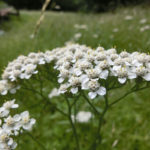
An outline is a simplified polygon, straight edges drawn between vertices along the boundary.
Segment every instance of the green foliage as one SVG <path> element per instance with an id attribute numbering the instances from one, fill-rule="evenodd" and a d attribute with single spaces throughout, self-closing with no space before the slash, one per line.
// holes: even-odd
<path id="1" fill-rule="evenodd" d="M 112 46 L 116 46 L 119 52 L 125 49 L 130 52 L 134 51 L 149 52 L 150 43 L 149 39 L 150 29 L 140 33 L 140 28 L 150 23 L 149 16 L 150 12 L 149 9 L 135 8 L 128 9 L 124 9 L 118 10 L 114 13 L 99 14 L 95 15 L 90 14 L 58 13 L 48 12 L 37 36 L 34 40 L 29 37 L 33 33 L 35 23 L 40 15 L 40 12 L 30 12 L 22 11 L 20 18 L 12 18 L 12 21 L 6 23 L 1 26 L 1 29 L 5 30 L 5 34 L 0 37 L 0 58 L 1 62 L 0 65 L 1 71 L 8 62 L 14 59 L 19 55 L 23 54 L 27 54 L 32 51 L 44 51 L 49 48 L 50 49 L 60 46 L 62 47 L 66 41 L 69 41 L 73 37 L 75 33 L 82 33 L 82 37 L 77 42 L 81 44 L 85 44 L 89 46 L 96 47 L 100 44 L 106 48 L 111 48 Z M 146 150 L 150 149 L 150 133 L 149 129 L 150 123 L 149 113 L 150 115 L 149 89 L 141 92 L 132 94 L 119 103 L 114 107 L 111 108 L 106 115 L 103 130 L 103 139 L 102 144 L 98 149 L 113 150 Z M 28 109 L 33 116 L 33 117 L 37 119 L 37 124 L 31 134 L 46 147 L 47 150 L 74 150 L 75 146 L 74 137 L 73 139 L 71 128 L 67 120 L 61 115 L 55 112 L 53 108 L 48 105 L 45 106 L 46 99 L 42 99 L 36 94 L 31 91 L 27 92 L 22 89 L 16 96 L 12 96 L 12 98 L 17 98 L 17 101 L 20 105 L 20 109 L 23 110 Z M 78 132 L 82 142 L 81 146 L 83 150 L 87 150 L 87 144 L 93 140 L 93 134 L 96 130 L 96 123 L 91 120 L 92 126 L 88 124 L 79 125 Z M 18 141 L 19 143 L 17 150 L 42 150 L 38 143 L 33 140 L 31 136 L 26 134 L 19 137 Z M 65 103 L 61 97 L 56 98 L 52 101 L 65 112 L 67 109 Z M 81 30 L 74 28 L 74 24 L 86 24 L 89 30 Z M 97 107 L 101 111 L 103 103 L 103 99 L 97 99 L 91 102 L 97 104 L 98 103 Z M 112 95 L 112 99 L 121 95 L 120 90 L 116 90 Z M 148 21 L 144 24 L 139 24 L 140 20 L 146 18 Z M 125 20 L 124 18 L 129 15 L 133 16 L 133 20 Z M 52 86 L 50 81 L 43 83 L 48 86 Z M 79 108 L 84 100 L 79 98 Z M 80 109 L 88 110 L 88 106 L 86 105 Z M 93 37 L 94 33 L 98 35 L 98 39 Z M 116 27 L 119 32 L 113 32 Z M 116 146 L 112 146 L 116 140 L 117 142 Z M 18 99 L 19 96 L 22 96 L 22 99 Z M 49 92 L 47 88 L 46 93 L 48 94 Z M 53 77 L 52 73 L 50 77 Z"/>

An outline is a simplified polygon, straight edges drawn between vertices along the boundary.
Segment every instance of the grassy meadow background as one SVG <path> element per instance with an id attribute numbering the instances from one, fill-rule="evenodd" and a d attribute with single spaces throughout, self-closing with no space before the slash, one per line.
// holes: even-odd
<path id="1" fill-rule="evenodd" d="M 23 54 L 27 55 L 30 51 L 47 51 L 45 50 L 64 46 L 66 42 L 73 40 L 76 33 L 81 33 L 81 38 L 74 40 L 76 43 L 85 44 L 93 48 L 95 48 L 100 45 L 108 49 L 113 47 L 117 48 L 118 52 L 125 50 L 129 52 L 137 51 L 149 53 L 150 47 L 150 21 L 150 8 L 140 6 L 136 7 L 116 9 L 116 11 L 112 12 L 97 14 L 68 13 L 60 12 L 46 12 L 46 16 L 36 37 L 32 40 L 30 37 L 34 30 L 36 22 L 40 15 L 40 12 L 36 11 L 21 11 L 21 14 L 18 18 L 14 17 L 8 22 L 0 24 L 0 28 L 6 32 L 0 36 L 0 74 L 9 61 L 11 61 L 18 56 Z M 149 89 L 136 93 L 134 93 L 126 98 L 108 111 L 106 118 L 105 124 L 103 127 L 103 134 L 104 138 L 101 147 L 97 150 L 150 150 L 150 94 Z M 17 100 L 22 110 L 28 109 L 37 120 L 37 123 L 32 132 L 31 135 L 25 134 L 18 139 L 18 145 L 17 150 L 40 150 L 45 149 L 40 145 L 44 145 L 47 150 L 74 150 L 74 142 L 70 125 L 68 123 L 61 115 L 52 112 L 49 107 L 44 108 L 47 112 L 43 111 L 43 106 L 35 107 L 31 108 L 31 104 L 36 104 L 37 99 L 29 93 L 22 93 L 22 99 Z M 92 130 L 95 126 L 90 127 L 90 124 L 83 124 L 79 130 L 87 132 L 80 132 L 80 138 L 85 140 L 83 141 L 81 146 L 81 150 L 87 149 L 87 143 L 92 137 Z M 88 29 L 80 29 L 74 28 L 75 24 L 86 25 Z M 55 98 L 56 104 L 61 105 L 61 99 Z M 115 91 L 117 95 L 122 94 Z M 89 139 L 85 139 L 88 135 Z M 145 19 L 147 21 L 141 21 Z M 35 137 L 31 137 L 32 134 Z"/>

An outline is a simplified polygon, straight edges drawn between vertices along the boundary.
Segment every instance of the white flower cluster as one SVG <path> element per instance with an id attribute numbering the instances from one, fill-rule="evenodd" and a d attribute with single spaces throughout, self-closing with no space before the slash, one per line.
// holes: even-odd
<path id="1" fill-rule="evenodd" d="M 76 94 L 79 90 L 88 90 L 88 94 L 91 99 L 93 99 L 98 95 L 102 96 L 106 94 L 105 80 L 112 76 L 116 77 L 120 83 L 120 84 L 124 84 L 128 79 L 134 79 L 140 77 L 147 81 L 150 81 L 150 55 L 143 53 L 136 52 L 130 53 L 124 51 L 118 54 L 114 48 L 106 50 L 102 47 L 99 47 L 94 50 L 84 45 L 72 44 L 74 45 L 68 45 L 62 48 L 57 48 L 51 51 L 47 51 L 44 53 L 31 53 L 27 56 L 20 56 L 15 60 L 13 62 L 9 63 L 2 76 L 3 81 L 0 81 L 0 94 L 6 94 L 8 90 L 7 87 L 3 86 L 2 82 L 13 83 L 17 83 L 18 80 L 23 79 L 29 79 L 33 75 L 38 73 L 38 65 L 45 65 L 43 64 L 54 62 L 54 69 L 59 71 L 58 81 L 60 84 L 60 88 L 54 91 L 53 95 L 48 95 L 51 97 L 56 94 L 56 95 L 56 96 L 62 93 L 69 92 Z M 57 93 L 55 92 L 59 91 L 59 94 Z"/>
<path id="2" fill-rule="evenodd" d="M 6 95 L 8 92 L 9 90 L 11 94 L 15 94 L 13 93 L 17 92 L 15 91 L 21 87 L 18 85 L 16 85 L 12 83 L 7 80 L 0 80 L 0 94 L 2 95 Z"/>
<path id="3" fill-rule="evenodd" d="M 18 88 L 19 90 L 19 88 L 18 84 L 16 87 L 16 82 L 20 79 L 29 79 L 33 74 L 37 74 L 38 72 L 37 67 L 38 65 L 42 65 L 46 63 L 47 62 L 51 61 L 51 55 L 45 59 L 45 54 L 40 52 L 41 53 L 31 53 L 27 56 L 20 56 L 16 59 L 8 64 L 8 65 L 4 71 L 2 75 L 2 80 L 0 82 L 0 91 L 1 95 L 6 95 L 9 90 L 11 93 L 15 93 Z"/>
<path id="4" fill-rule="evenodd" d="M 71 93 L 75 94 L 80 90 L 78 89 L 85 90 L 89 90 L 88 94 L 91 99 L 94 99 L 97 95 L 101 95 L 102 96 L 106 94 L 105 80 L 112 76 L 116 77 L 120 83 L 120 84 L 124 84 L 128 79 L 134 79 L 138 77 L 140 77 L 147 81 L 150 81 L 150 55 L 143 53 L 136 52 L 132 53 L 127 53 L 129 52 L 124 51 L 119 54 L 117 54 L 116 49 L 112 48 L 105 51 L 103 47 L 99 47 L 95 50 L 92 49 L 82 45 L 73 45 L 65 48 L 60 49 L 58 50 L 60 51 L 55 54 L 60 54 L 62 55 L 57 55 L 58 58 L 55 64 L 56 64 L 54 68 L 58 70 L 60 72 L 58 82 L 61 84 L 59 90 L 60 93 L 64 93 L 68 91 L 73 92 Z"/>
<path id="5" fill-rule="evenodd" d="M 16 114 L 13 116 L 10 115 L 10 111 L 11 109 L 15 109 L 19 107 L 19 105 L 17 104 L 15 104 L 15 100 L 10 100 L 12 101 L 8 101 L 3 104 L 1 108 L 0 106 L 0 150 L 11 150 L 16 148 L 17 144 L 13 139 L 14 136 L 16 136 L 24 130 L 31 130 L 33 125 L 35 124 L 35 119 L 31 118 L 30 119 L 29 112 L 27 111 L 25 111 L 20 114 Z"/>

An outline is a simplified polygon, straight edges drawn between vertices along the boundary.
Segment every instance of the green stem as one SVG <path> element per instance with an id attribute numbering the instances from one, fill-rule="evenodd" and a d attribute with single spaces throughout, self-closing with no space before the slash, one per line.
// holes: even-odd
<path id="1" fill-rule="evenodd" d="M 53 105 L 53 106 L 55 109 L 56 110 L 62 114 L 63 115 L 68 117 L 68 115 L 57 107 L 57 106 L 54 105 L 56 104 L 51 103 L 47 97 L 46 97 L 42 94 L 40 94 L 42 93 L 31 88 L 25 87 L 24 88 L 25 90 L 29 90 L 33 92 L 33 93 L 37 93 L 39 95 L 45 100 L 46 100 L 47 104 Z"/>
<path id="2" fill-rule="evenodd" d="M 105 107 L 101 115 L 100 116 L 98 124 L 98 128 L 96 133 L 97 133 L 96 137 L 91 147 L 90 146 L 90 150 L 96 150 L 98 145 L 101 143 L 101 135 L 100 131 L 101 133 L 101 129 L 104 119 L 104 117 L 109 107 L 108 102 L 108 97 L 107 92 L 105 96 L 104 95 L 105 101 Z"/>
<path id="3" fill-rule="evenodd" d="M 120 88 L 122 87 L 122 85 L 120 86 L 112 87 L 108 89 L 108 91 Z"/>
<path id="4" fill-rule="evenodd" d="M 141 88 L 137 89 L 136 89 L 132 91 L 133 90 L 130 91 L 126 93 L 122 96 L 110 104 L 109 103 L 109 107 L 110 107 L 117 103 L 123 99 L 130 94 L 134 92 L 136 92 L 140 90 L 142 90 L 150 87 L 148 86 L 144 87 Z M 131 88 L 133 89 L 135 87 Z"/>
<path id="5" fill-rule="evenodd" d="M 99 113 L 95 107 L 86 96 L 83 92 L 83 96 L 84 98 L 87 102 L 92 108 L 93 109 L 95 114 L 98 115 L 99 115 Z"/>
<path id="6" fill-rule="evenodd" d="M 27 133 L 37 144 L 42 148 L 40 149 L 47 150 L 44 146 L 44 145 L 39 142 L 36 137 L 35 138 L 32 134 L 28 133 Z"/>
<path id="7" fill-rule="evenodd" d="M 80 93 L 74 100 L 72 104 L 70 104 L 71 109 L 74 108 L 74 116 L 76 116 L 77 110 L 77 102 L 80 96 Z M 76 124 L 76 118 L 74 118 L 74 124 Z"/>
<path id="8" fill-rule="evenodd" d="M 108 102 L 108 93 L 106 93 L 105 97 L 104 95 L 105 101 L 105 107 L 99 119 L 99 123 L 97 131 L 97 134 L 95 140 L 90 148 L 90 150 L 96 150 L 99 143 L 100 144 L 101 142 L 101 134 L 100 134 L 102 126 L 104 119 L 104 117 L 108 109 L 109 108 L 115 104 L 123 99 L 130 94 L 134 92 L 136 92 L 150 87 L 148 86 L 144 87 L 136 89 L 135 90 L 136 85 L 132 87 L 130 91 L 126 93 L 122 96 L 110 104 Z"/>
<path id="9" fill-rule="evenodd" d="M 40 92 L 43 97 L 43 84 L 42 79 L 38 73 L 38 76 L 40 84 Z"/>
<path id="10" fill-rule="evenodd" d="M 68 108 L 68 112 L 69 116 L 68 117 L 72 128 L 75 139 L 76 143 L 76 150 L 80 150 L 79 142 L 77 133 L 76 128 L 72 120 L 71 115 L 71 106 L 67 97 L 66 96 L 66 100 Z"/>

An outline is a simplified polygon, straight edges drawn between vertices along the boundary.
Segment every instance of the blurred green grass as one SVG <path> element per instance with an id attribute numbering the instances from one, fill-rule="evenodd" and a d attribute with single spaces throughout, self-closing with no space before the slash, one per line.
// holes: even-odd
<path id="1" fill-rule="evenodd" d="M 32 11 L 21 11 L 21 14 L 19 18 L 13 17 L 11 21 L 1 24 L 0 28 L 4 30 L 5 34 L 0 37 L 0 58 L 1 62 L 0 64 L 1 72 L 10 60 L 15 59 L 18 55 L 25 54 L 25 55 L 32 51 L 43 51 L 57 47 L 61 47 L 65 45 L 65 42 L 70 41 L 76 33 L 81 33 L 82 35 L 80 39 L 75 42 L 95 48 L 99 45 L 103 46 L 107 49 L 115 46 L 118 51 L 126 50 L 130 52 L 134 51 L 149 52 L 150 44 L 150 30 L 140 31 L 140 28 L 150 24 L 150 10 L 145 7 L 135 7 L 133 8 L 125 8 L 119 9 L 112 13 L 96 14 L 66 13 L 62 12 L 58 13 L 54 12 L 46 12 L 46 16 L 35 39 L 31 39 L 30 37 L 34 30 L 35 24 L 40 15 L 40 12 Z M 98 149 L 113 150 L 149 150 L 150 148 L 150 106 L 150 97 L 149 90 L 145 90 L 137 93 L 134 93 L 126 98 L 108 111 L 103 129 L 103 134 L 104 138 L 102 142 L 102 146 Z M 44 104 L 39 107 L 30 109 L 31 104 L 37 103 L 36 97 L 29 97 L 30 93 L 22 93 L 22 98 L 20 101 L 21 109 L 29 109 L 32 114 L 37 118 L 37 122 L 36 128 L 33 130 L 32 134 L 43 143 L 48 150 L 67 150 L 65 149 L 74 150 L 74 144 L 70 126 L 66 120 L 58 114 L 49 113 L 50 109 L 48 105 L 45 109 Z M 87 144 L 92 138 L 93 131 L 91 130 L 95 127 L 88 125 L 82 125 L 79 130 L 84 132 L 80 132 L 80 137 L 83 141 L 81 150 L 87 149 Z M 27 135 L 20 137 L 24 140 L 19 140 L 18 150 L 24 150 L 28 149 L 37 150 L 41 150 L 43 149 Z M 74 28 L 74 24 L 83 24 L 87 25 L 87 30 L 81 30 Z M 59 98 L 55 98 L 54 100 L 59 105 L 64 102 Z M 141 19 L 145 19 L 148 21 L 143 24 L 140 23 Z M 124 19 L 127 16 L 131 16 L 134 18 L 130 20 Z M 112 146 L 115 141 L 118 141 L 117 145 Z M 116 91 L 115 95 L 120 95 L 119 91 Z M 98 34 L 96 39 L 93 34 Z M 118 32 L 114 32 L 117 28 Z M 43 107 L 46 111 L 42 111 Z M 89 136 L 89 140 L 85 138 Z M 98 105 L 101 105 L 100 101 Z"/>

